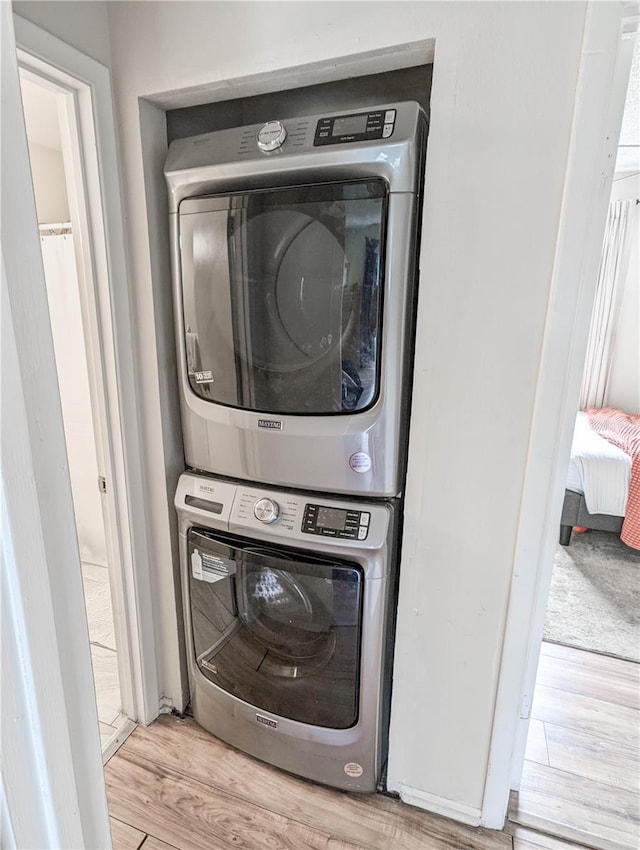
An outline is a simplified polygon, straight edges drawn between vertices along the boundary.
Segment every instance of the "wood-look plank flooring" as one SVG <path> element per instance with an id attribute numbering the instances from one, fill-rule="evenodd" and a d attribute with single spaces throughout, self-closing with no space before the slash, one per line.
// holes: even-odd
<path id="1" fill-rule="evenodd" d="M 406 806 L 395 800 L 378 795 L 351 795 L 313 784 L 276 770 L 230 748 L 201 730 L 193 720 L 165 716 L 146 729 L 137 729 L 109 763 L 105 771 L 110 809 L 112 816 L 181 850 L 230 848 L 298 850 L 409 850 L 501 850 L 513 847 L 510 836 L 466 827 Z"/>
<path id="2" fill-rule="evenodd" d="M 143 843 L 147 837 L 145 833 L 132 827 L 127 824 L 110 816 L 110 825 L 113 847 L 119 850 L 137 850 Z"/>
<path id="3" fill-rule="evenodd" d="M 584 850 L 584 846 L 570 843 L 556 837 L 517 826 L 513 826 L 513 832 L 514 850 Z"/>
<path id="4" fill-rule="evenodd" d="M 621 850 L 638 849 L 638 769 L 637 764 L 638 692 L 637 666 L 546 644 L 541 671 L 543 695 L 536 701 L 521 792 L 512 799 L 509 821 L 504 832 L 470 828 L 405 805 L 383 795 L 355 795 L 329 789 L 289 775 L 238 752 L 204 732 L 192 719 L 163 716 L 150 727 L 137 729 L 105 767 L 114 850 L 414 850 L 580 850 L 584 847 Z"/>
<path id="5" fill-rule="evenodd" d="M 531 725 L 520 791 L 512 795 L 509 813 L 510 821 L 559 836 L 597 850 L 637 850 L 640 846 L 640 666 L 630 662 L 553 644 L 543 643 L 532 711 Z"/>

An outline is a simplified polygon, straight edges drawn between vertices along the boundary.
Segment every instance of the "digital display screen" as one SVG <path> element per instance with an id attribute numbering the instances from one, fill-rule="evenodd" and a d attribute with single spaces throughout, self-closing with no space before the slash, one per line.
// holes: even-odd
<path id="1" fill-rule="evenodd" d="M 345 530 L 345 525 L 347 516 L 347 512 L 343 510 L 329 508 L 319 507 L 316 522 L 317 527 L 322 528 L 327 528 L 337 530 Z"/>
<path id="2" fill-rule="evenodd" d="M 332 136 L 337 136 L 357 134 L 361 134 L 366 132 L 367 124 L 367 114 L 362 115 L 350 116 L 339 118 L 335 118 L 333 125 Z"/>

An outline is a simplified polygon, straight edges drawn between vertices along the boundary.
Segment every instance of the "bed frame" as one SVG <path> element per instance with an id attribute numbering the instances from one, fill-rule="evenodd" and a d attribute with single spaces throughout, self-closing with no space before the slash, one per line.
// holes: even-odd
<path id="1" fill-rule="evenodd" d="M 596 530 L 610 531 L 620 533 L 624 517 L 620 517 L 601 514 L 592 514 L 588 512 L 583 494 L 566 489 L 561 519 L 559 543 L 567 547 L 571 540 L 572 528 L 576 526 Z"/>

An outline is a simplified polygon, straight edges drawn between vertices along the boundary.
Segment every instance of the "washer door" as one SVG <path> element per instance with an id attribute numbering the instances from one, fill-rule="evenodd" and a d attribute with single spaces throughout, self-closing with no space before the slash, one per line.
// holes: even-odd
<path id="1" fill-rule="evenodd" d="M 202 674 L 222 689 L 260 709 L 298 721 L 331 728 L 347 728 L 356 723 L 358 715 L 361 620 L 363 576 L 360 566 L 321 559 L 295 550 L 263 548 L 231 536 L 193 528 L 188 533 L 190 603 L 195 660 Z"/>
<path id="2" fill-rule="evenodd" d="M 340 413 L 364 409 L 374 403 L 377 393 L 380 330 L 381 258 L 387 191 L 381 179 L 363 182 L 314 185 L 183 201 L 180 208 L 180 227 L 184 316 L 188 374 L 192 390 L 203 398 L 236 407 L 272 413 Z"/>
<path id="3" fill-rule="evenodd" d="M 238 615 L 241 621 L 263 645 L 285 662 L 280 666 L 281 674 L 292 676 L 306 675 L 327 663 L 335 646 L 335 637 L 332 630 L 333 585 L 330 578 L 310 581 L 286 570 L 274 568 L 272 553 L 258 549 L 246 549 L 243 557 L 239 558 L 236 579 Z"/>

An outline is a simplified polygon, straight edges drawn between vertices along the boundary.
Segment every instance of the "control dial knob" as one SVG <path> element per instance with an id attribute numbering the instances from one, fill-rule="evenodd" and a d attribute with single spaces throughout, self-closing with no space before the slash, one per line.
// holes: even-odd
<path id="1" fill-rule="evenodd" d="M 286 129 L 281 122 L 277 120 L 273 120 L 262 125 L 258 131 L 257 136 L 257 144 L 260 150 L 267 152 L 273 151 L 281 147 L 285 140 L 287 135 Z"/>
<path id="2" fill-rule="evenodd" d="M 253 510 L 254 512 L 254 516 L 261 522 L 267 524 L 273 523 L 279 517 L 279 505 L 271 499 L 267 498 L 262 498 L 255 502 Z"/>

